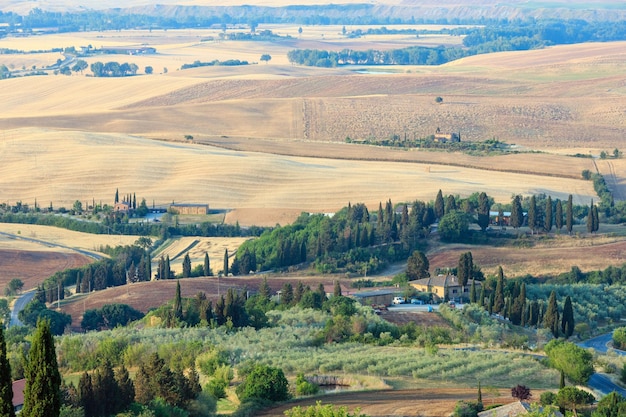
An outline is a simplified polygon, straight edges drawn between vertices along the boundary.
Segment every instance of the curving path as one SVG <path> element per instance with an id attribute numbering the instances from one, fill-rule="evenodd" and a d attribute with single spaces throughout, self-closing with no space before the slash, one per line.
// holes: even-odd
<path id="1" fill-rule="evenodd" d="M 606 374 L 598 373 L 594 373 L 591 377 L 588 383 L 589 387 L 605 395 L 609 394 L 610 392 L 615 391 L 624 396 L 626 396 L 626 390 L 613 382 Z M 626 356 L 626 351 L 617 350 L 610 347 L 609 344 L 612 339 L 612 333 L 609 333 L 587 340 L 578 344 L 580 347 L 587 348 L 591 348 L 600 353 L 607 353 L 609 349 L 618 354 L 619 355 Z"/>

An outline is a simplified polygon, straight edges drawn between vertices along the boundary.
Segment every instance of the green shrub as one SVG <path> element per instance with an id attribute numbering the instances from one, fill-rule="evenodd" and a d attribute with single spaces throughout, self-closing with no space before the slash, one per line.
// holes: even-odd
<path id="1" fill-rule="evenodd" d="M 298 373 L 296 380 L 296 395 L 299 396 L 316 395 L 319 391 L 319 386 L 310 382 L 305 379 L 303 373 Z"/>

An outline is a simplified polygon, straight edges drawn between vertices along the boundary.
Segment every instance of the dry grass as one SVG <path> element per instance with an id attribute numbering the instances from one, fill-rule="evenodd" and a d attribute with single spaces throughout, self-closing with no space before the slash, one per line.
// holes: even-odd
<path id="1" fill-rule="evenodd" d="M 177 273 L 182 273 L 182 262 L 186 253 L 188 253 L 193 267 L 198 264 L 203 264 L 205 253 L 208 254 L 212 270 L 216 272 L 222 269 L 225 250 L 232 256 L 238 248 L 247 238 L 225 238 L 213 237 L 209 238 L 193 237 L 184 237 L 176 239 L 159 252 L 154 255 L 155 259 L 161 256 L 170 256 L 170 268 Z"/>

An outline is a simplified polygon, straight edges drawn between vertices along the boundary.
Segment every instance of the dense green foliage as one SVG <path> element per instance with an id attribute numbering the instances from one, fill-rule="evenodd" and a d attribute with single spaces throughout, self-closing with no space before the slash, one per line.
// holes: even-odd
<path id="1" fill-rule="evenodd" d="M 241 61 L 237 59 L 227 60 L 223 61 L 215 60 L 208 62 L 202 62 L 197 60 L 190 64 L 184 64 L 181 66 L 181 70 L 192 68 L 210 66 L 235 66 L 248 65 L 248 61 Z"/>
<path id="2" fill-rule="evenodd" d="M 81 328 L 87 331 L 92 330 L 98 330 L 111 329 L 120 326 L 124 326 L 133 321 L 141 319 L 144 315 L 143 313 L 125 304 L 107 304 L 98 309 L 89 309 L 83 314 L 83 318 L 81 322 Z"/>
<path id="3" fill-rule="evenodd" d="M 243 402 L 253 399 L 260 399 L 274 402 L 286 400 L 290 398 L 288 382 L 282 370 L 278 368 L 261 364 L 257 364 L 244 378 L 243 382 L 238 386 L 236 391 L 239 399 Z"/>
<path id="4" fill-rule="evenodd" d="M 615 329 L 613 332 L 613 337 L 612 337 L 614 348 L 622 350 L 626 350 L 626 327 L 622 327 Z"/>
<path id="5" fill-rule="evenodd" d="M 72 318 L 68 314 L 48 309 L 44 303 L 34 298 L 24 309 L 19 312 L 18 317 L 23 323 L 29 326 L 35 327 L 40 319 L 45 319 L 48 321 L 50 330 L 54 335 L 62 335 L 67 325 L 71 324 Z"/>
<path id="6" fill-rule="evenodd" d="M 303 408 L 298 406 L 284 412 L 287 417 L 368 417 L 364 414 L 361 414 L 359 409 L 356 409 L 353 414 L 349 412 L 346 407 L 336 407 L 331 404 L 322 405 L 321 401 L 318 401 L 315 406 L 311 406 Z"/>

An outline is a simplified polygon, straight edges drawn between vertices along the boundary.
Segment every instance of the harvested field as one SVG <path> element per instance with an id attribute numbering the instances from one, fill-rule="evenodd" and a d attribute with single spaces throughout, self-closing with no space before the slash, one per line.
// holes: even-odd
<path id="1" fill-rule="evenodd" d="M 225 278 L 209 277 L 143 282 L 118 287 L 114 287 L 84 295 L 79 295 L 66 300 L 61 306 L 62 310 L 72 316 L 72 329 L 79 331 L 83 313 L 89 309 L 100 308 L 106 304 L 118 303 L 127 304 L 145 313 L 150 309 L 157 307 L 173 299 L 176 289 L 177 280 L 181 285 L 181 297 L 193 297 L 199 292 L 204 292 L 207 298 L 215 302 L 219 299 L 218 294 L 223 295 L 231 288 L 242 291 L 248 290 L 256 292 L 262 281 L 262 276 L 255 277 L 233 277 Z M 293 286 L 300 280 L 315 289 L 321 282 L 331 290 L 335 278 L 325 278 L 315 277 L 311 278 L 275 277 L 268 277 L 268 284 L 274 293 L 283 287 L 284 282 L 291 282 Z"/>
<path id="2" fill-rule="evenodd" d="M 473 402 L 476 398 L 476 389 L 452 388 L 426 388 L 419 389 L 384 391 L 346 392 L 294 401 L 259 413 L 258 416 L 284 416 L 284 411 L 296 406 L 306 407 L 313 405 L 319 400 L 324 404 L 330 404 L 347 407 L 351 411 L 359 407 L 361 413 L 372 417 L 397 416 L 448 417 L 452 412 L 457 401 L 464 400 Z M 500 390 L 500 397 L 491 399 L 496 403 L 501 404 L 508 403 L 514 400 L 510 395 L 510 391 Z"/>
<path id="3" fill-rule="evenodd" d="M 93 262 L 93 259 L 81 254 L 73 253 L 61 252 L 22 250 L 14 250 L 0 249 L 0 288 L 4 289 L 12 279 L 17 278 L 21 280 L 24 284 L 23 290 L 28 290 L 34 288 L 38 285 L 46 278 L 52 275 L 56 272 L 71 268 L 79 267 Z"/>
<path id="4" fill-rule="evenodd" d="M 193 237 L 183 237 L 174 240 L 174 242 L 168 245 L 161 251 L 153 255 L 153 259 L 169 256 L 171 269 L 177 273 L 182 273 L 182 262 L 186 253 L 188 253 L 193 267 L 198 264 L 203 264 L 205 253 L 207 253 L 211 264 L 211 268 L 215 271 L 222 269 L 225 250 L 227 249 L 232 261 L 238 247 L 248 238 L 227 238 L 213 237 L 209 238 Z"/>
<path id="5" fill-rule="evenodd" d="M 72 205 L 76 198 L 112 203 L 114 190 L 138 190 L 137 197 L 163 205 L 175 200 L 180 203 L 193 202 L 209 203 L 213 208 L 258 208 L 265 216 L 263 220 L 257 216 L 260 225 L 273 225 L 285 219 L 283 211 L 334 212 L 350 202 L 363 202 L 372 207 L 390 198 L 395 202 L 433 199 L 440 188 L 447 194 L 465 195 L 484 190 L 498 201 L 509 201 L 512 193 L 525 194 L 544 192 L 561 199 L 572 193 L 576 202 L 586 202 L 595 196 L 591 182 L 557 177 L 480 170 L 431 164 L 426 165 L 404 162 L 345 160 L 331 159 L 333 150 L 329 150 L 326 158 L 302 158 L 263 153 L 233 151 L 195 144 L 156 141 L 125 135 L 99 134 L 80 132 L 60 132 L 36 129 L 5 132 L 0 180 L 4 198 L 9 201 L 51 201 L 55 207 Z M 116 171 L 109 170 L 111 160 L 127 169 Z M 251 224 L 230 214 L 229 221 L 239 220 L 242 226 Z M 24 170 L 34 173 L 27 178 L 20 174 Z M 342 145 L 347 149 L 354 149 L 348 145 Z M 521 160 L 517 166 L 524 168 Z"/>
<path id="6" fill-rule="evenodd" d="M 517 247 L 519 248 L 455 245 L 448 245 L 439 250 L 428 254 L 431 269 L 454 267 L 458 264 L 458 259 L 463 252 L 471 251 L 474 263 L 480 266 L 485 275 L 496 274 L 497 267 L 501 265 L 506 276 L 513 277 L 529 274 L 539 277 L 557 274 L 570 271 L 572 266 L 576 265 L 583 271 L 601 270 L 611 265 L 620 266 L 626 262 L 626 243 L 622 239 L 606 243 L 602 237 L 573 237 L 563 236 L 553 243 L 544 244 L 540 243 L 533 247 Z"/>

